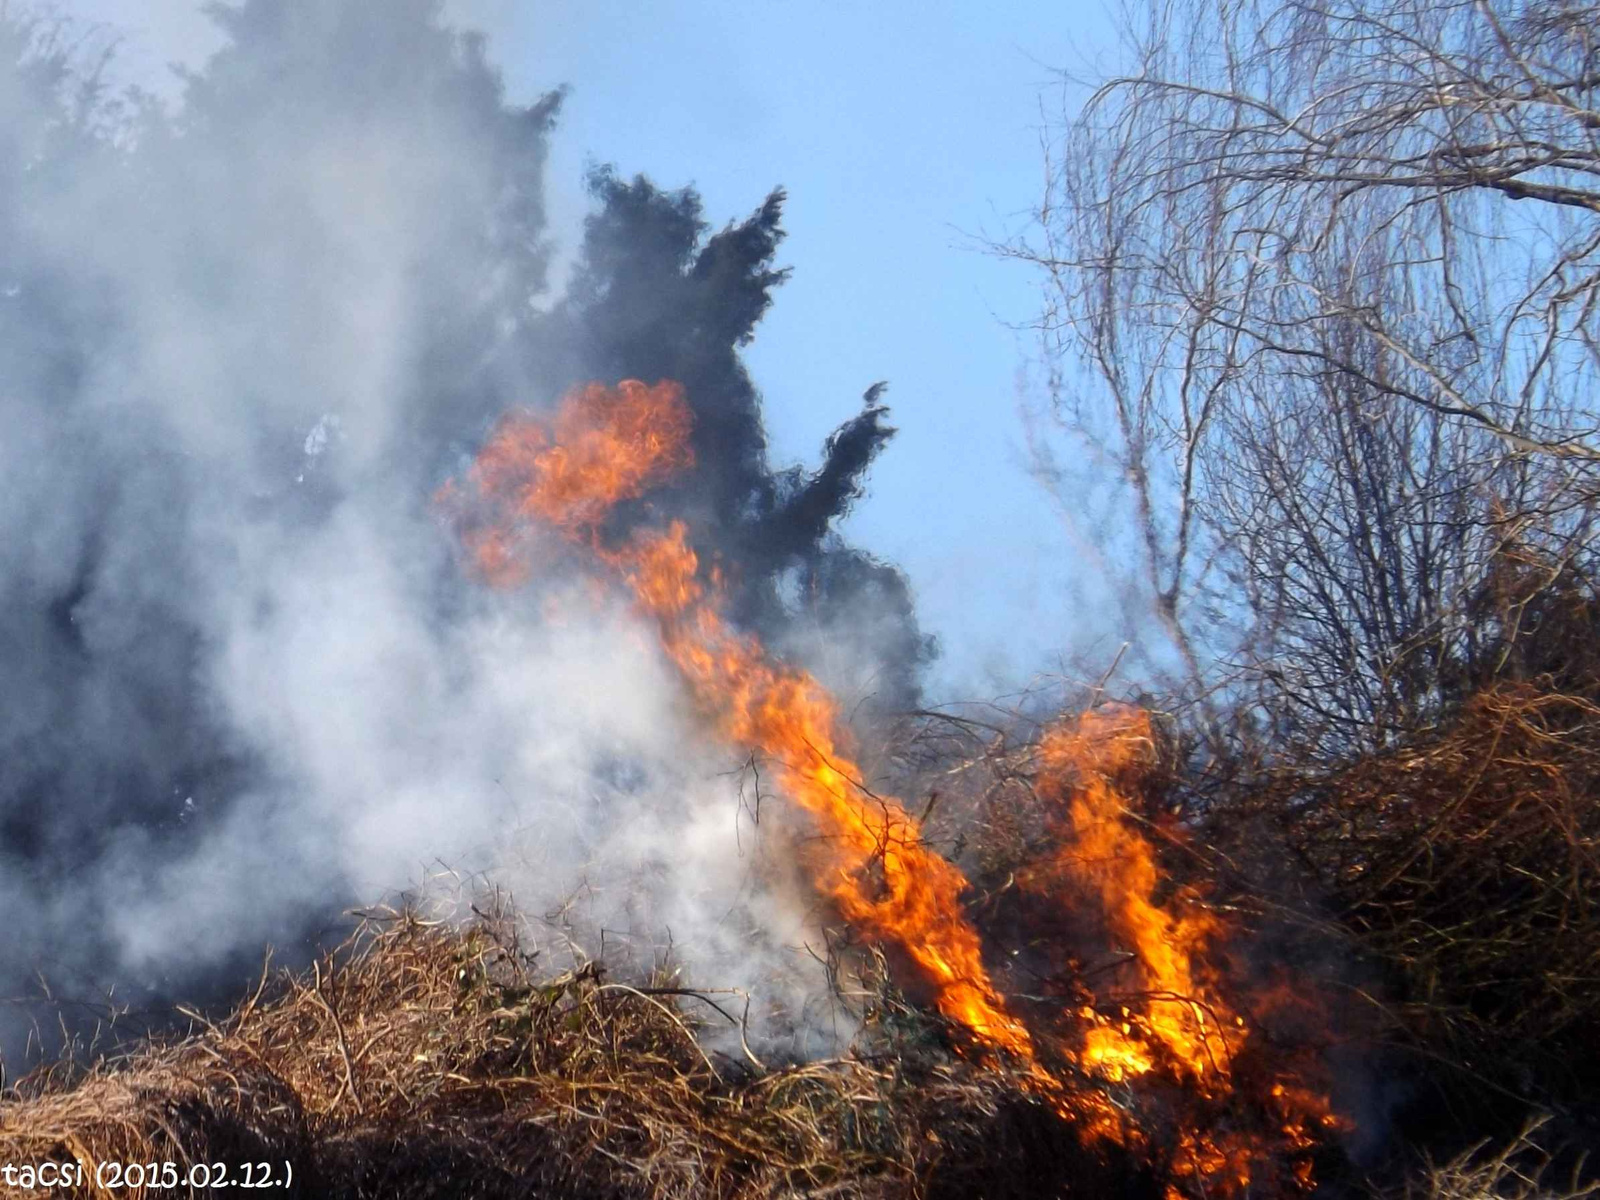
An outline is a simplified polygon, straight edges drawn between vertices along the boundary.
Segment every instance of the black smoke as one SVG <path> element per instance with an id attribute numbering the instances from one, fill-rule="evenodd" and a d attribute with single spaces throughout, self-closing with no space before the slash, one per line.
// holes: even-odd
<path id="1" fill-rule="evenodd" d="M 547 405 L 580 381 L 677 378 L 694 408 L 697 471 L 634 515 L 682 514 L 735 582 L 739 618 L 799 656 L 822 642 L 849 642 L 881 710 L 911 704 L 932 645 L 918 630 L 905 578 L 836 532 L 892 431 L 876 384 L 809 469 L 771 464 L 757 391 L 740 358 L 781 283 L 782 191 L 773 191 L 750 218 L 711 232 L 697 194 L 599 170 L 571 286 L 553 298 L 543 176 L 564 93 L 510 103 L 481 38 L 447 28 L 431 0 L 248 0 L 211 9 L 230 41 L 191 77 L 173 114 L 142 94 L 111 94 L 60 20 L 0 14 L 0 577 L 0 898 L 11 926 L 0 944 L 0 999 L 36 997 L 38 972 L 72 995 L 169 996 L 228 986 L 266 940 L 292 940 L 378 885 L 401 887 L 440 829 L 497 841 L 500 821 L 530 821 L 553 846 L 588 851 L 606 823 L 597 763 L 648 757 L 655 711 L 641 704 L 635 729 L 607 693 L 576 701 L 617 639 L 543 629 L 531 612 L 490 609 L 465 580 L 429 499 L 509 407 Z M 38 1008 L 0 1011 L 0 1045 L 12 1050 Z"/>

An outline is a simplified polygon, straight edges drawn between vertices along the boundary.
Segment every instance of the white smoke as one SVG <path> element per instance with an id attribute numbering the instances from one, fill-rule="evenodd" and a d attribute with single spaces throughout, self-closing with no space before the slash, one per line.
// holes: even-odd
<path id="1" fill-rule="evenodd" d="M 737 754 L 705 738 L 648 627 L 554 552 L 525 590 L 493 594 L 467 580 L 429 498 L 508 402 L 552 400 L 552 384 L 505 346 L 542 296 L 541 117 L 507 105 L 477 41 L 448 32 L 423 0 L 249 0 L 224 22 L 232 37 L 194 80 L 174 119 L 136 104 L 108 141 L 61 119 L 73 84 L 35 86 L 0 60 L 0 523 L 0 639 L 11 695 L 0 715 L 0 900 L 17 935 L 0 954 L 0 995 L 26 994 L 36 969 L 70 988 L 147 985 L 170 996 L 217 979 L 340 909 L 410 885 L 440 864 L 508 884 L 525 911 L 582 941 L 626 939 L 632 961 L 649 964 L 667 943 L 697 981 L 758 989 L 794 1015 L 821 974 L 802 944 L 816 935 L 769 819 L 758 829 L 741 798 Z"/>

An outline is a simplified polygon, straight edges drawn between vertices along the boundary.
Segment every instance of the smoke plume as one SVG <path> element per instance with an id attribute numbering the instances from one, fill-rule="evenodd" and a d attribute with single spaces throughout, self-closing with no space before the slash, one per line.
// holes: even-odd
<path id="1" fill-rule="evenodd" d="M 433 864 L 499 872 L 555 930 L 629 938 L 647 961 L 668 941 L 691 967 L 745 986 L 802 970 L 809 917 L 803 890 L 741 809 L 736 753 L 694 727 L 673 674 L 635 613 L 557 554 L 514 592 L 493 593 L 470 580 L 433 498 L 508 409 L 547 407 L 584 380 L 678 379 L 687 391 L 697 469 L 648 502 L 685 516 L 730 583 L 732 615 L 880 714 L 912 703 L 932 645 L 918 631 L 905 579 L 833 532 L 891 434 L 876 385 L 808 469 L 770 464 L 757 391 L 739 358 L 778 287 L 783 192 L 773 191 L 749 218 L 711 233 L 697 196 L 599 169 L 571 286 L 552 296 L 542 174 L 563 93 L 510 103 L 480 37 L 446 28 L 431 0 L 250 0 L 212 10 L 229 41 L 187 80 L 179 109 L 105 91 L 59 21 L 0 14 L 0 645 L 8 696 L 0 711 L 0 897 L 11 926 L 0 946 L 0 999 L 37 997 L 40 972 L 60 996 L 184 997 L 234 985 L 269 941 L 296 943 L 352 904 L 414 881 Z M 39 1011 L 22 1002 L 0 1009 L 0 1047 L 14 1055 Z M 641 501 L 615 518 L 624 524 L 649 515 Z"/>

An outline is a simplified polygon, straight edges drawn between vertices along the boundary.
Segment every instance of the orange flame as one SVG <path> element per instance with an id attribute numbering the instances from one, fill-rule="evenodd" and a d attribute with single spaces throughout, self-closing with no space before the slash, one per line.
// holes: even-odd
<path id="1" fill-rule="evenodd" d="M 1040 792 L 1061 807 L 1058 848 L 1051 860 L 1024 875 L 1024 885 L 1043 890 L 1089 891 L 1105 914 L 1112 935 L 1128 947 L 1146 1004 L 1136 1020 L 1102 1025 L 1087 1032 L 1083 1049 L 1084 1064 L 1113 1080 L 1149 1071 L 1155 1064 L 1147 1043 L 1154 1038 L 1196 1080 L 1226 1077 L 1232 1041 L 1240 1036 L 1241 1021 L 1200 977 L 1220 924 L 1210 912 L 1197 907 L 1168 911 L 1155 901 L 1161 878 L 1153 846 L 1135 824 L 1118 783 L 1137 775 L 1154 751 L 1149 714 L 1131 707 L 1109 704 L 1049 730 L 1039 746 Z"/>
<path id="2" fill-rule="evenodd" d="M 621 500 L 634 498 L 694 461 L 688 443 L 691 424 L 681 385 L 666 380 L 651 387 L 630 379 L 612 389 L 593 383 L 567 396 L 549 428 L 535 415 L 521 412 L 506 418 L 474 463 L 473 478 L 483 493 L 518 512 L 565 530 L 597 524 Z"/>
<path id="3" fill-rule="evenodd" d="M 732 629 L 723 615 L 721 597 L 700 581 L 698 556 L 688 544 L 685 525 L 675 521 L 667 531 L 642 535 L 621 549 L 595 551 L 620 572 L 643 609 L 659 620 L 664 648 L 709 716 L 728 739 L 755 749 L 773 762 L 778 789 L 811 814 L 826 837 L 828 875 L 818 883 L 850 923 L 901 949 L 931 986 L 938 1010 L 967 1028 L 982 1043 L 1032 1060 L 1029 1034 L 1006 1010 L 982 962 L 980 939 L 959 906 L 966 881 L 958 868 L 920 843 L 918 822 L 894 799 L 874 796 L 861 782 L 861 769 L 842 751 L 836 703 L 810 674 L 772 661 L 756 639 Z M 473 467 L 472 481 L 505 518 L 543 523 L 575 539 L 591 538 L 618 499 L 632 498 L 688 462 L 689 412 L 677 384 L 627 381 L 612 390 L 593 384 L 566 397 L 549 426 L 530 413 L 503 420 Z M 481 570 L 492 583 L 517 582 L 521 574 L 508 568 L 508 551 L 514 544 L 502 522 L 470 538 Z"/>
<path id="4" fill-rule="evenodd" d="M 442 492 L 483 577 L 497 586 L 521 582 L 533 532 L 543 527 L 590 549 L 625 582 L 640 608 L 656 620 L 662 644 L 706 718 L 724 737 L 768 759 L 779 791 L 806 811 L 824 836 L 814 882 L 853 926 L 899 951 L 929 988 L 938 1011 L 965 1029 L 985 1052 L 1005 1054 L 1023 1069 L 1028 1085 L 1080 1128 L 1085 1142 L 1110 1139 L 1133 1150 L 1153 1143 L 1129 1112 L 1102 1090 L 1070 1084 L 1041 1067 L 1030 1030 L 1011 1013 L 984 965 L 981 938 L 961 905 L 968 883 L 958 866 L 925 847 L 918 822 L 897 799 L 872 793 L 848 752 L 836 701 L 810 673 L 772 658 L 756 638 L 731 626 L 715 570 L 707 580 L 681 520 L 612 546 L 599 531 L 618 503 L 638 498 L 692 463 L 689 411 L 678 384 L 629 381 L 612 388 L 592 384 L 568 394 L 550 419 L 522 412 L 501 421 L 468 476 L 486 513 L 473 511 L 454 488 Z M 1082 1021 L 1075 1059 L 1081 1071 L 1117 1088 L 1157 1075 L 1212 1101 L 1229 1092 L 1232 1062 L 1247 1038 L 1248 1026 L 1224 1001 L 1206 964 L 1223 931 L 1215 914 L 1182 895 L 1161 900 L 1162 879 L 1154 847 L 1125 797 L 1153 757 L 1149 714 L 1131 707 L 1105 706 L 1052 728 L 1038 745 L 1038 790 L 1055 808 L 1055 851 L 1021 876 L 1025 887 L 1063 903 L 1082 901 L 1101 914 L 1137 985 L 1115 1007 L 1087 1005 L 1061 1016 Z M 1274 1147 L 1257 1145 L 1248 1132 L 1181 1129 L 1175 1139 L 1171 1194 L 1239 1195 L 1252 1185 L 1254 1164 Z M 1337 1127 L 1323 1097 L 1280 1079 L 1266 1102 L 1278 1145 L 1297 1155 L 1293 1187 L 1308 1191 L 1315 1132 Z"/>
<path id="5" fill-rule="evenodd" d="M 551 527 L 571 537 L 594 530 L 619 502 L 636 498 L 694 462 L 689 443 L 691 421 L 680 384 L 666 380 L 651 386 L 628 379 L 612 389 L 594 383 L 569 393 L 549 423 L 534 413 L 516 412 L 502 419 L 475 461 L 468 478 L 493 511 L 488 525 L 464 517 L 460 531 L 484 578 L 499 587 L 523 583 L 528 571 L 523 545 L 528 521 Z M 446 485 L 438 499 L 454 509 L 462 500 L 453 485 Z"/>
<path id="6" fill-rule="evenodd" d="M 667 532 L 642 536 L 622 552 L 609 555 L 644 608 L 660 620 L 664 647 L 700 703 L 730 741 L 756 748 L 772 762 L 778 790 L 809 812 L 827 837 L 828 874 L 818 883 L 851 924 L 901 949 L 934 988 L 936 1006 L 987 1044 L 1031 1058 L 1029 1035 L 1006 1011 L 982 963 L 979 936 L 961 912 L 960 897 L 967 882 L 956 866 L 923 846 L 917 821 L 895 799 L 873 795 L 861 782 L 861 769 L 841 750 L 837 703 L 809 673 L 772 661 L 757 640 L 730 628 L 721 610 L 720 597 L 699 582 L 697 554 L 687 545 L 685 526 L 675 521 Z"/>

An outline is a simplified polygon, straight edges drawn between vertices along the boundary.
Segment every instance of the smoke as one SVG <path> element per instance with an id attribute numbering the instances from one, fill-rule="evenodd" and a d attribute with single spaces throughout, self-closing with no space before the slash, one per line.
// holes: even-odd
<path id="1" fill-rule="evenodd" d="M 519 592 L 495 595 L 468 579 L 431 498 L 509 407 L 547 404 L 584 379 L 680 379 L 694 407 L 697 473 L 622 518 L 686 515 L 734 585 L 737 616 L 883 712 L 912 702 L 932 645 L 918 632 L 905 579 L 831 532 L 890 434 L 875 386 L 811 471 L 769 464 L 757 392 L 738 358 L 786 273 L 776 267 L 783 193 L 774 191 L 750 218 L 709 235 L 697 196 L 600 171 L 571 287 L 552 297 L 542 173 L 562 94 L 509 104 L 481 38 L 447 28 L 430 0 L 252 0 L 210 10 L 228 41 L 186 84 L 173 114 L 144 96 L 108 94 L 59 21 L 0 15 L 0 654 L 8 683 L 0 717 L 0 896 L 11 926 L 0 948 L 0 998 L 31 996 L 39 972 L 66 995 L 189 996 L 234 986 L 268 941 L 291 942 L 438 864 L 496 872 L 560 934 L 634 939 L 618 951 L 647 965 L 667 939 L 692 970 L 732 984 L 765 985 L 801 1026 L 811 914 L 782 849 L 782 820 L 753 822 L 737 776 L 738 754 L 695 729 L 651 634 L 624 604 L 555 559 Z M 0 1046 L 13 1055 L 37 1012 L 25 1004 L 0 1009 Z"/>

